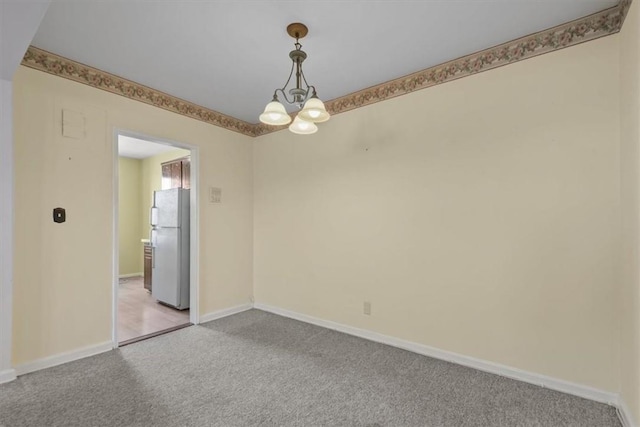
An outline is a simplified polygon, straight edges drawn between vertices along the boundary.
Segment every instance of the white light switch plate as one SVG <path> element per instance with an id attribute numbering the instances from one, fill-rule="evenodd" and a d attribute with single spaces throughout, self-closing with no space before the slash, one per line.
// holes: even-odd
<path id="1" fill-rule="evenodd" d="M 209 198 L 211 203 L 221 203 L 221 198 L 222 192 L 221 188 L 214 187 L 210 187 L 209 190 Z"/>

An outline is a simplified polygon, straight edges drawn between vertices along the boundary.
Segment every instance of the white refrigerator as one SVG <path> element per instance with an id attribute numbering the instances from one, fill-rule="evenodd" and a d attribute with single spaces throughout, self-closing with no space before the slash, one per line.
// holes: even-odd
<path id="1" fill-rule="evenodd" d="M 154 191 L 154 201 L 151 211 L 151 221 L 152 269 L 152 296 L 160 302 L 181 310 L 189 308 L 189 288 L 190 284 L 189 247 L 190 238 L 189 225 L 189 189 L 175 188 L 174 189 Z"/>

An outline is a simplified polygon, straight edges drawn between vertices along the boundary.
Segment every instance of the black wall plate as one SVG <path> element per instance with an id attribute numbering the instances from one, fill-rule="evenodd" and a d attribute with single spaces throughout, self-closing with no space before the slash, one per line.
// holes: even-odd
<path id="1" fill-rule="evenodd" d="M 58 207 L 53 209 L 53 221 L 56 223 L 64 223 L 66 220 L 66 212 L 64 208 L 63 208 Z"/>

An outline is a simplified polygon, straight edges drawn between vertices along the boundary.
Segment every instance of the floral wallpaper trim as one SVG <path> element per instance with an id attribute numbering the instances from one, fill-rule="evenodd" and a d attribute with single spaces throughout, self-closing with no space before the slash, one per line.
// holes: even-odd
<path id="1" fill-rule="evenodd" d="M 478 52 L 402 77 L 325 102 L 326 109 L 334 115 L 440 84 L 592 40 L 619 32 L 633 0 L 621 0 L 616 6 L 586 17 Z M 259 123 L 253 124 L 234 118 L 111 74 L 85 65 L 35 47 L 31 45 L 23 58 L 22 65 L 91 86 L 230 130 L 254 137 L 285 129 L 286 126 L 273 127 Z"/>
<path id="2" fill-rule="evenodd" d="M 325 102 L 325 106 L 330 113 L 334 115 L 447 82 L 499 67 L 619 32 L 632 0 L 621 0 L 618 5 L 595 14 L 481 51 L 393 80 Z M 273 127 L 257 124 L 255 135 L 259 136 L 279 130 L 283 127 Z"/>
<path id="3" fill-rule="evenodd" d="M 22 61 L 22 65 L 62 77 L 138 101 L 214 125 L 250 136 L 255 136 L 254 124 L 237 119 L 167 94 L 134 82 L 60 56 L 35 47 L 30 45 Z"/>
<path id="4" fill-rule="evenodd" d="M 618 5 L 617 5 L 621 10 L 622 19 L 621 19 L 619 31 L 621 29 L 628 12 L 631 6 L 633 0 L 620 0 Z"/>

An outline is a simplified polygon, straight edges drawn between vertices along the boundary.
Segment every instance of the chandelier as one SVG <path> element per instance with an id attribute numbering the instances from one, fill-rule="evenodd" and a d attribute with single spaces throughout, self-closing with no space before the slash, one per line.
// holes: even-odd
<path id="1" fill-rule="evenodd" d="M 303 38 L 308 34 L 308 29 L 303 23 L 293 23 L 287 26 L 287 33 L 296 40 L 294 49 L 289 53 L 292 63 L 290 74 L 283 87 L 275 90 L 272 101 L 267 104 L 264 111 L 259 117 L 260 121 L 268 125 L 281 126 L 290 123 L 289 130 L 297 134 L 313 134 L 318 130 L 316 123 L 328 121 L 330 117 L 323 103 L 317 96 L 315 87 L 308 84 L 302 69 L 302 64 L 308 55 L 303 51 L 299 39 Z M 278 93 L 287 104 L 297 106 L 300 110 L 292 123 L 291 118 L 280 101 Z M 295 87 L 288 90 L 288 97 L 286 89 L 292 78 L 295 70 Z"/>

